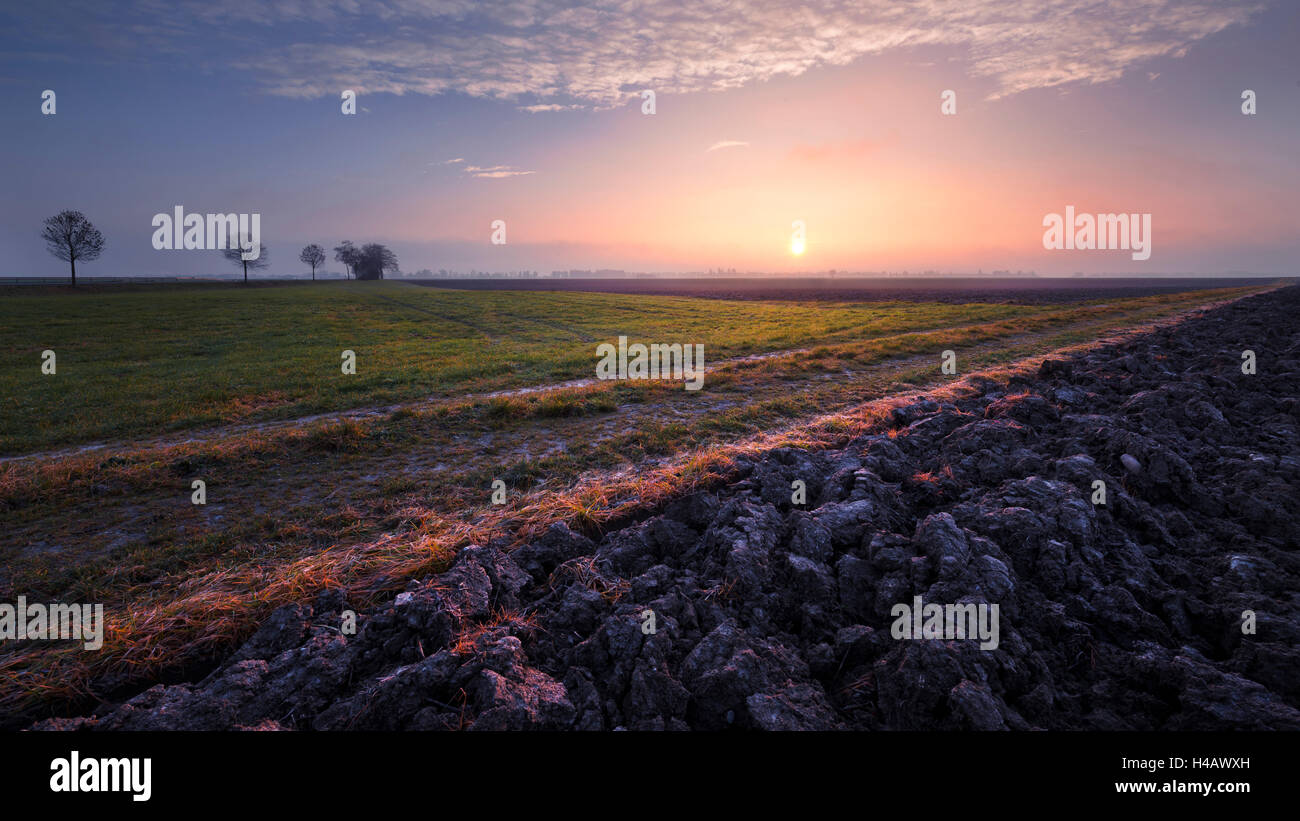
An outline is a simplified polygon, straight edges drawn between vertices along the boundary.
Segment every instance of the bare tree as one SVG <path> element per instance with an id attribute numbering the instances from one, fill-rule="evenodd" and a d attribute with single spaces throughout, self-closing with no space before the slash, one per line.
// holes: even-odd
<path id="1" fill-rule="evenodd" d="M 222 254 L 224 258 L 233 262 L 238 265 L 242 265 L 244 274 L 244 284 L 248 283 L 248 270 L 251 268 L 255 270 L 264 269 L 268 266 L 267 251 L 265 245 L 259 243 L 259 253 L 255 259 L 244 259 L 245 249 L 251 249 L 252 243 L 250 236 L 239 240 L 234 247 L 223 249 Z"/>
<path id="2" fill-rule="evenodd" d="M 352 276 L 359 257 L 360 251 L 356 249 L 351 241 L 345 241 L 334 248 L 335 257 L 336 261 L 342 262 L 346 267 L 348 276 Z"/>
<path id="3" fill-rule="evenodd" d="M 99 232 L 80 211 L 66 210 L 45 220 L 42 231 L 42 238 L 46 241 L 49 252 L 57 258 L 70 263 L 72 284 L 75 288 L 75 263 L 78 259 L 88 261 L 96 260 L 101 254 L 105 244 L 104 236 Z"/>
<path id="4" fill-rule="evenodd" d="M 357 279 L 384 279 L 384 270 L 399 271 L 398 261 L 394 253 L 384 245 L 376 243 L 371 243 L 363 246 L 359 251 L 355 267 Z"/>
<path id="5" fill-rule="evenodd" d="M 318 244 L 311 244 L 303 248 L 299 258 L 302 262 L 311 266 L 312 270 L 312 280 L 315 281 L 315 271 L 317 266 L 323 264 L 326 258 L 324 251 Z"/>

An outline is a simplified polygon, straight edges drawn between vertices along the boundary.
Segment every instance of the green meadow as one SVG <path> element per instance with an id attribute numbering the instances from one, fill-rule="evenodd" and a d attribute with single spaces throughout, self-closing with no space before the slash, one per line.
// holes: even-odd
<path id="1" fill-rule="evenodd" d="M 235 423 L 283 419 L 324 412 L 533 386 L 594 376 L 596 345 L 624 335 L 631 341 L 704 344 L 707 363 L 742 355 L 870 339 L 902 333 L 1032 316 L 1053 310 L 1053 306 L 967 305 L 904 302 L 856 304 L 740 301 L 569 292 L 453 291 L 382 281 L 244 287 L 193 285 L 152 289 L 29 292 L 10 288 L 0 304 L 0 455 Z M 356 375 L 343 375 L 341 355 L 347 349 L 357 354 Z M 55 352 L 56 374 L 41 373 L 44 350 Z"/>

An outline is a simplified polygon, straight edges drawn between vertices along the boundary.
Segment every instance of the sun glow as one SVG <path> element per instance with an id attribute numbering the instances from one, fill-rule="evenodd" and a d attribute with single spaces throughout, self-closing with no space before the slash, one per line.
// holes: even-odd
<path id="1" fill-rule="evenodd" d="M 793 255 L 798 256 L 802 255 L 805 251 L 805 241 L 801 238 L 796 238 L 791 240 L 790 250 Z"/>

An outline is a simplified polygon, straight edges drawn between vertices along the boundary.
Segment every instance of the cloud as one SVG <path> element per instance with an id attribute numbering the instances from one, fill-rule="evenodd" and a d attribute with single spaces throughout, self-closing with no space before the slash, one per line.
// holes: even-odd
<path id="1" fill-rule="evenodd" d="M 749 146 L 748 142 L 744 141 L 724 140 L 715 143 L 706 149 L 706 153 L 721 149 L 733 147 L 738 147 Z"/>
<path id="2" fill-rule="evenodd" d="M 534 104 L 536 105 L 518 106 L 519 110 L 532 113 L 564 111 L 580 109 L 584 106 L 577 104 Z"/>
<path id="3" fill-rule="evenodd" d="M 124 8 L 107 3 L 73 10 L 42 8 L 27 22 L 44 37 L 99 44 L 140 57 L 159 54 L 248 71 L 268 94 L 301 98 L 335 97 L 342 87 L 369 93 L 459 94 L 514 102 L 526 112 L 611 107 L 625 103 L 647 88 L 663 94 L 724 90 L 783 76 L 796 76 L 816 67 L 846 65 L 868 55 L 917 46 L 946 46 L 959 50 L 970 76 L 992 80 L 992 99 L 1040 88 L 1106 82 L 1155 57 L 1180 57 L 1195 43 L 1248 20 L 1267 4 L 1262 0 L 1229 4 L 1208 0 L 927 0 L 903 4 L 890 0 L 779 0 L 616 3 L 595 0 L 577 5 L 556 0 L 516 0 L 487 4 L 464 0 L 231 0 L 218 4 L 188 0 L 168 4 L 165 13 L 156 0 Z"/>
<path id="4" fill-rule="evenodd" d="M 478 178 L 497 179 L 536 174 L 534 170 L 523 170 L 507 165 L 498 165 L 485 167 L 474 165 L 463 165 L 466 161 L 461 157 L 443 161 L 442 165 L 461 164 L 465 175 Z"/>

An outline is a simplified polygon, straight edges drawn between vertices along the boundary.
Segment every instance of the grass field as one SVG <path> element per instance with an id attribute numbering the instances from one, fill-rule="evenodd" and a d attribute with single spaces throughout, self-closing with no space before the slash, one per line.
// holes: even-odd
<path id="1" fill-rule="evenodd" d="M 0 461 L 0 599 L 104 603 L 110 629 L 103 652 L 89 654 L 63 644 L 11 643 L 0 653 L 0 717 L 70 704 L 224 652 L 273 607 L 340 586 L 358 607 L 444 565 L 460 545 L 495 538 L 513 541 L 561 519 L 590 532 L 672 495 L 726 475 L 731 458 L 745 449 L 785 442 L 815 447 L 833 444 L 873 423 L 872 400 L 952 380 L 939 371 L 939 351 L 956 350 L 961 374 L 1012 363 L 1260 290 L 1235 288 L 1058 305 L 735 301 L 615 294 L 449 291 L 381 281 L 251 288 L 201 286 L 90 293 L 8 293 L 0 303 L 0 451 L 11 456 L 62 447 L 66 452 Z M 594 376 L 595 345 L 621 335 L 648 342 L 703 342 L 709 369 L 702 391 L 684 392 L 680 383 L 614 382 L 493 396 L 488 393 Z M 488 486 L 498 477 L 510 488 L 507 505 L 491 505 Z M 344 376 L 338 366 L 344 348 L 358 352 L 357 376 Z M 40 351 L 58 353 L 58 374 L 40 374 Z M 207 482 L 208 504 L 190 504 L 191 481 Z"/>
<path id="2" fill-rule="evenodd" d="M 305 414 L 428 397 L 451 397 L 593 376 L 595 345 L 623 334 L 634 340 L 703 343 L 709 361 L 748 354 L 1043 313 L 1043 306 L 916 304 L 809 304 L 568 293 L 461 292 L 422 288 L 399 282 L 339 282 L 271 288 L 173 288 L 150 292 L 37 295 L 9 294 L 0 304 L 0 391 L 6 402 L 0 421 L 0 455 L 103 439 L 147 435 L 240 421 L 294 418 Z M 43 376 L 39 366 L 44 349 L 57 353 L 57 375 Z M 357 375 L 345 376 L 339 367 L 344 349 L 358 354 Z"/>

